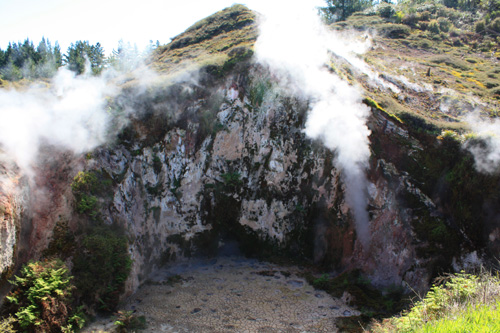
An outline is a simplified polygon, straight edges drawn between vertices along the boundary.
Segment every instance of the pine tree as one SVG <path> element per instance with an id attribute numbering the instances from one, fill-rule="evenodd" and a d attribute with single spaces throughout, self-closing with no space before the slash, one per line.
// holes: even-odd
<path id="1" fill-rule="evenodd" d="M 327 22 L 330 23 L 337 21 L 342 21 L 357 11 L 361 11 L 372 6 L 374 2 L 371 0 L 325 0 L 327 6 L 319 8 L 320 13 Z"/>
<path id="2" fill-rule="evenodd" d="M 3 51 L 0 47 L 0 68 L 4 67 L 6 65 L 7 61 L 7 56 L 6 51 Z"/>
<path id="3" fill-rule="evenodd" d="M 104 67 L 105 63 L 105 57 L 104 50 L 99 42 L 94 45 L 90 45 L 88 41 L 78 41 L 74 44 L 72 43 L 67 52 L 64 56 L 64 62 L 70 70 L 74 71 L 78 74 L 83 74 L 85 71 L 86 63 L 89 62 L 92 73 L 97 75 L 101 73 Z"/>
<path id="4" fill-rule="evenodd" d="M 58 69 L 63 63 L 63 58 L 61 53 L 61 49 L 58 42 L 56 41 L 53 51 L 55 65 Z"/>

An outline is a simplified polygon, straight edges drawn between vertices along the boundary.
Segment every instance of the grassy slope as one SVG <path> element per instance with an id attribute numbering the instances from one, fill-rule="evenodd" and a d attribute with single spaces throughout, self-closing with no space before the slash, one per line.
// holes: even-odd
<path id="1" fill-rule="evenodd" d="M 409 13 L 403 19 L 403 24 L 397 24 L 395 17 L 383 18 L 375 11 L 352 15 L 347 21 L 333 24 L 332 29 L 370 31 L 373 38 L 372 48 L 362 56 L 364 60 L 385 84 L 390 84 L 399 88 L 396 92 L 370 84 L 366 76 L 356 72 L 342 61 L 335 63 L 336 71 L 350 80 L 359 82 L 365 90 L 365 95 L 379 103 L 382 108 L 404 120 L 411 122 L 416 115 L 439 132 L 441 128 L 465 131 L 467 126 L 463 121 L 464 115 L 479 109 L 483 116 L 497 116 L 500 112 L 499 102 L 500 94 L 499 46 L 496 40 L 473 33 L 476 16 L 428 3 L 414 9 L 423 16 L 416 23 L 408 22 Z M 251 54 L 258 35 L 255 13 L 241 5 L 234 5 L 196 23 L 165 46 L 160 47 L 150 59 L 150 64 L 158 73 L 171 74 L 187 69 L 211 66 L 221 69 L 238 56 Z M 445 31 L 431 32 L 427 26 L 438 19 L 447 19 L 451 24 Z M 408 12 L 413 11 L 402 5 L 396 9 Z M 422 123 L 418 120 L 414 126 L 418 126 Z"/>
<path id="2" fill-rule="evenodd" d="M 256 14 L 242 5 L 233 5 L 198 22 L 189 28 L 183 33 L 175 37 L 168 45 L 160 47 L 151 58 L 151 66 L 160 73 L 168 73 L 177 72 L 186 69 L 207 66 L 222 66 L 237 54 L 241 54 L 242 50 L 251 50 L 257 37 Z"/>
<path id="3" fill-rule="evenodd" d="M 393 84 L 398 88 L 399 92 L 379 88 L 369 84 L 366 77 L 341 65 L 340 70 L 353 79 L 361 83 L 367 96 L 378 102 L 384 109 L 404 119 L 405 114 L 420 117 L 430 124 L 443 128 L 462 130 L 468 127 L 463 122 L 463 116 L 475 110 L 480 110 L 483 116 L 496 117 L 500 111 L 498 100 L 500 96 L 499 82 L 500 74 L 498 63 L 500 57 L 499 46 L 494 39 L 478 35 L 470 31 L 457 29 L 452 24 L 448 30 L 437 33 L 421 29 L 429 21 L 422 21 L 416 26 L 395 23 L 394 17 L 384 18 L 373 11 L 369 13 L 357 13 L 344 22 L 335 23 L 332 27 L 338 30 L 347 30 L 370 31 L 374 37 L 371 49 L 362 56 L 385 84 Z M 462 12 L 431 5 L 430 20 L 455 18 L 455 24 L 472 30 L 471 18 Z M 470 22 L 467 26 L 459 22 Z"/>

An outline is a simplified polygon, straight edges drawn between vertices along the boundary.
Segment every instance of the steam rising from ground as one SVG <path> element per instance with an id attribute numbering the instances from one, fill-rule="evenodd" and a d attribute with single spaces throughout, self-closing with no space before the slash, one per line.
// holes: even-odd
<path id="1" fill-rule="evenodd" d="M 101 144 L 105 141 L 109 115 L 106 113 L 105 96 L 112 96 L 116 94 L 117 89 L 107 83 L 104 77 L 77 76 L 66 68 L 61 68 L 53 79 L 50 86 L 34 85 L 22 90 L 0 90 L 0 113 L 2 120 L 0 124 L 0 143 L 2 148 L 8 155 L 12 156 L 17 164 L 24 172 L 29 174 L 39 151 L 40 143 L 44 143 L 62 147 L 77 153 L 87 151 Z"/>
<path id="2" fill-rule="evenodd" d="M 482 140 L 482 144 L 472 144 L 468 141 L 465 142 L 465 146 L 474 156 L 476 169 L 480 172 L 487 173 L 491 173 L 498 172 L 500 168 L 500 120 L 498 119 L 488 121 L 482 120 L 476 115 L 472 114 L 465 119 L 470 125 L 474 133 Z"/>
<path id="3" fill-rule="evenodd" d="M 370 154 L 368 137 L 370 132 L 365 124 L 370 109 L 361 103 L 361 96 L 357 90 L 327 70 L 326 65 L 329 61 L 329 52 L 333 52 L 353 63 L 358 63 L 359 59 L 355 58 L 351 52 L 363 52 L 367 46 L 364 40 L 347 43 L 332 32 L 327 30 L 322 24 L 314 9 L 307 3 L 296 4 L 288 3 L 285 7 L 281 7 L 279 12 L 267 11 L 260 27 L 260 35 L 256 45 L 257 55 L 260 61 L 269 65 L 276 70 L 282 81 L 294 93 L 302 93 L 312 101 L 312 106 L 306 123 L 305 134 L 314 139 L 321 139 L 328 148 L 336 152 L 336 165 L 343 171 L 343 178 L 346 188 L 346 200 L 353 212 L 356 222 L 356 230 L 358 238 L 366 249 L 370 242 L 369 227 L 369 218 L 366 209 L 368 201 L 367 196 L 367 181 L 365 172 Z"/>
<path id="4" fill-rule="evenodd" d="M 78 154 L 90 151 L 110 140 L 126 124 L 128 115 L 133 112 L 128 106 L 141 92 L 158 81 L 157 75 L 142 63 L 148 54 L 140 55 L 137 51 L 123 48 L 109 68 L 105 69 L 100 76 L 91 76 L 90 62 L 87 61 L 85 73 L 79 76 L 65 67 L 60 67 L 49 83 L 33 83 L 28 86 L 16 89 L 0 89 L 0 152 L 7 156 L 1 157 L 11 159 L 21 170 L 22 175 L 34 176 L 33 169 L 39 156 L 41 145 L 49 145 Z M 121 93 L 121 114 L 117 114 L 110 106 Z M 130 89 L 123 95 L 124 83 L 134 81 L 137 88 L 133 93 Z"/>

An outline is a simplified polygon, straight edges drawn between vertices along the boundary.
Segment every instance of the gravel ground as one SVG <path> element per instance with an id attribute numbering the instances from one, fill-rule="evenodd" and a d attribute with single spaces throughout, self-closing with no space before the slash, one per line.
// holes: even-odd
<path id="1" fill-rule="evenodd" d="M 148 328 L 140 332 L 338 332 L 334 321 L 338 317 L 358 315 L 359 313 L 346 305 L 340 300 L 333 298 L 325 292 L 316 290 L 302 278 L 297 276 L 298 270 L 293 267 L 285 267 L 240 257 L 221 257 L 216 259 L 189 261 L 162 269 L 125 302 L 122 308 L 135 311 L 136 316 L 145 315 Z M 83 332 L 95 332 L 112 331 L 112 319 L 100 319 L 87 328 Z"/>

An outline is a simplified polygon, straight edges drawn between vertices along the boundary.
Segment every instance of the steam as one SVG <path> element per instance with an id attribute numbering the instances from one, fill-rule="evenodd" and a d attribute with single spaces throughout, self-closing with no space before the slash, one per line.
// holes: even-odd
<path id="1" fill-rule="evenodd" d="M 307 3 L 293 4 L 289 2 L 285 7 L 289 12 L 283 14 L 283 7 L 277 12 L 269 11 L 260 26 L 261 31 L 256 46 L 257 55 L 260 61 L 269 65 L 293 93 L 302 92 L 311 100 L 311 109 L 306 123 L 305 132 L 310 138 L 321 139 L 328 148 L 336 152 L 336 165 L 342 172 L 345 185 L 346 201 L 351 208 L 356 222 L 356 230 L 358 238 L 366 250 L 370 242 L 369 225 L 369 218 L 366 208 L 368 203 L 366 170 L 370 154 L 368 137 L 370 133 L 365 123 L 370 111 L 362 102 L 359 91 L 327 70 L 326 65 L 329 61 L 329 52 L 334 53 L 359 67 L 363 67 L 358 58 L 352 54 L 362 52 L 367 48 L 367 39 L 351 43 L 346 42 L 323 26 L 314 9 L 309 7 Z"/>
<path id="2" fill-rule="evenodd" d="M 498 172 L 500 168 L 500 120 L 498 119 L 488 121 L 480 119 L 475 113 L 466 118 L 466 120 L 475 134 L 482 142 L 478 143 L 473 141 L 465 141 L 465 146 L 474 156 L 476 169 L 480 172 L 487 173 L 491 173 Z"/>
<path id="3" fill-rule="evenodd" d="M 143 64 L 151 49 L 147 49 L 141 53 L 121 41 L 124 45 L 99 77 L 91 75 L 90 63 L 87 58 L 85 73 L 79 76 L 65 67 L 60 67 L 49 83 L 34 83 L 26 87 L 15 89 L 0 89 L 0 153 L 4 154 L 3 158 L 12 160 L 20 169 L 23 175 L 33 176 L 41 145 L 49 145 L 79 154 L 89 151 L 109 141 L 127 123 L 129 115 L 134 112 L 129 106 L 136 97 L 150 86 L 158 83 L 159 77 Z M 122 111 L 119 115 L 111 109 L 111 103 L 120 95 Z M 122 93 L 128 82 L 133 82 L 135 90 L 128 89 L 126 94 Z"/>
<path id="4" fill-rule="evenodd" d="M 118 90 L 113 86 L 108 84 L 105 77 L 78 76 L 63 67 L 58 72 L 49 86 L 34 85 L 22 90 L 0 90 L 0 113 L 2 120 L 0 124 L 0 143 L 3 150 L 14 159 L 16 163 L 25 173 L 29 174 L 39 151 L 40 143 L 44 143 L 68 149 L 76 153 L 87 151 L 105 142 L 109 115 L 106 111 L 105 96 L 114 96 Z"/>

